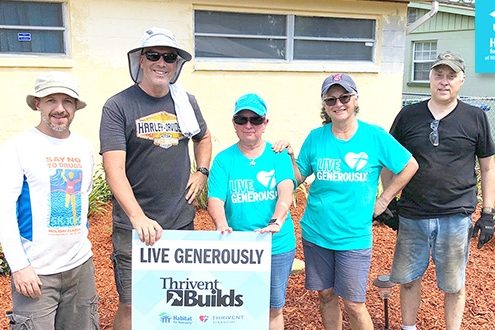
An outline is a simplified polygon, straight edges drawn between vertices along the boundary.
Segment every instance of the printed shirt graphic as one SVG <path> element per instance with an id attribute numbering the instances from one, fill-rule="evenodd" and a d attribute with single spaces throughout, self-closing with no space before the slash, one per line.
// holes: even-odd
<path id="1" fill-rule="evenodd" d="M 184 136 L 181 132 L 176 116 L 167 112 L 163 111 L 151 115 L 140 118 L 136 120 L 136 137 L 146 139 L 153 140 L 154 144 L 166 149 L 178 145 L 180 139 L 184 138 Z"/>
<path id="2" fill-rule="evenodd" d="M 69 227 L 81 225 L 81 191 L 82 171 L 79 169 L 58 169 L 50 176 L 51 198 L 51 207 L 49 227 Z"/>
<path id="3" fill-rule="evenodd" d="M 303 177 L 315 174 L 315 180 L 311 185 L 306 208 L 301 224 L 303 237 L 310 242 L 329 249 L 340 250 L 363 249 L 370 248 L 372 241 L 372 215 L 376 199 L 379 176 L 382 168 L 385 167 L 397 174 L 405 167 L 412 155 L 404 148 L 389 134 L 381 128 L 358 120 L 358 129 L 354 136 L 348 141 L 338 140 L 331 132 L 331 124 L 313 130 L 306 139 L 302 147 L 297 163 Z"/>
<path id="4" fill-rule="evenodd" d="M 235 231 L 251 231 L 266 226 L 273 214 L 277 200 L 277 184 L 285 180 L 295 180 L 290 158 L 286 152 L 277 154 L 272 151 L 271 146 L 267 141 L 263 154 L 254 160 L 254 164 L 241 152 L 236 144 L 219 153 L 213 162 L 208 183 L 208 197 L 217 198 L 225 202 L 226 217 L 229 224 Z M 290 251 L 295 248 L 295 239 L 293 223 L 290 212 L 279 233 L 273 235 L 272 248 L 272 255 Z"/>

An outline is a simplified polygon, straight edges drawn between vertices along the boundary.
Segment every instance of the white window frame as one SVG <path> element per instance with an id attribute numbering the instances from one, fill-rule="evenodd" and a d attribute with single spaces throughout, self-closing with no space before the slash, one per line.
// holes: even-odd
<path id="1" fill-rule="evenodd" d="M 411 46 L 412 51 L 411 56 L 411 82 L 420 83 L 428 83 L 430 79 L 422 80 L 415 79 L 415 70 L 416 64 L 418 64 L 429 63 L 430 68 L 432 63 L 434 62 L 438 52 L 438 41 L 436 40 L 416 40 L 412 42 L 412 48 Z M 419 60 L 415 58 L 416 52 L 416 48 L 418 44 L 424 45 L 425 44 L 434 44 L 436 45 L 436 49 L 435 54 L 433 54 L 431 58 L 426 60 L 423 59 Z"/>
<path id="2" fill-rule="evenodd" d="M 18 2 L 41 3 L 59 4 L 61 6 L 62 16 L 62 22 L 63 26 L 58 27 L 42 26 L 38 26 L 4 25 L 0 25 L 0 30 L 17 29 L 25 29 L 43 31 L 63 31 L 63 41 L 65 51 L 60 53 L 21 52 L 0 52 L 0 67 L 10 67 L 14 66 L 19 67 L 73 67 L 73 62 L 71 58 L 70 30 L 69 27 L 69 14 L 67 2 L 62 0 L 58 1 L 46 1 L 32 0 L 28 1 L 20 0 L 12 0 Z"/>
<path id="3" fill-rule="evenodd" d="M 319 72 L 323 71 L 370 72 L 379 72 L 379 64 L 376 63 L 376 58 L 379 47 L 381 44 L 379 37 L 379 26 L 380 28 L 379 16 L 369 15 L 362 16 L 352 15 L 343 16 L 337 13 L 332 16 L 327 16 L 323 14 L 309 14 L 305 13 L 297 14 L 293 14 L 273 12 L 256 12 L 244 11 L 236 13 L 249 14 L 253 13 L 264 15 L 281 15 L 287 17 L 286 23 L 287 25 L 285 36 L 276 36 L 262 35 L 263 38 L 269 37 L 286 40 L 286 50 L 287 54 L 285 59 L 229 58 L 195 57 L 195 70 L 236 71 L 240 70 L 253 71 L 300 71 Z M 317 38 L 294 36 L 294 29 L 295 19 L 297 16 L 348 19 L 361 19 L 374 21 L 374 39 L 367 39 L 349 38 L 347 42 L 372 42 L 371 60 L 362 61 L 334 60 L 319 60 L 293 59 L 293 54 L 294 40 L 310 40 L 335 41 L 345 41 L 345 38 Z M 222 9 L 202 8 L 194 8 L 193 13 L 198 11 L 229 12 Z M 212 36 L 213 34 L 194 33 L 194 38 L 197 36 Z M 226 35 L 218 34 L 214 36 L 227 36 L 231 37 L 234 35 Z M 246 35 L 238 35 L 245 36 L 256 38 L 256 36 Z"/>

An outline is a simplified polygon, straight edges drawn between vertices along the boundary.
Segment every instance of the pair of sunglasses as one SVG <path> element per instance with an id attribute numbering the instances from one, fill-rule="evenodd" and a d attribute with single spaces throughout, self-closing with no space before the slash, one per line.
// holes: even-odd
<path id="1" fill-rule="evenodd" d="M 265 117 L 261 116 L 248 117 L 242 116 L 234 116 L 233 119 L 234 123 L 238 125 L 246 125 L 248 122 L 255 126 L 258 126 L 264 123 L 265 121 Z"/>
<path id="2" fill-rule="evenodd" d="M 337 98 L 335 97 L 330 97 L 323 99 L 323 102 L 328 106 L 332 106 L 336 105 L 337 99 L 342 103 L 340 104 L 347 104 L 350 100 L 353 95 L 354 94 L 343 94 Z"/>
<path id="3" fill-rule="evenodd" d="M 163 57 L 164 61 L 169 64 L 174 63 L 177 61 L 178 55 L 174 53 L 161 53 L 153 51 L 148 51 L 144 53 L 144 54 L 147 60 L 148 60 L 152 62 L 156 62 L 162 57 Z"/>

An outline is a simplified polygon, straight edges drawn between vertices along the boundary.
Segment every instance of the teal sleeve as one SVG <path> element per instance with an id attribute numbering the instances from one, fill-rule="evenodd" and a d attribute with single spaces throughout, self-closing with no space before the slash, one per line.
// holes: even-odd
<path id="1" fill-rule="evenodd" d="M 395 174 L 400 173 L 406 166 L 412 156 L 412 154 L 405 148 L 390 134 L 383 130 L 382 130 L 381 134 L 381 138 L 383 143 L 381 143 L 382 149 L 380 154 L 382 155 L 380 161 L 383 165 L 386 168 Z"/>
<path id="2" fill-rule="evenodd" d="M 208 198 L 212 197 L 217 198 L 225 202 L 227 198 L 228 184 L 228 177 L 224 162 L 222 164 L 221 156 L 217 155 L 214 160 L 212 166 L 210 170 L 210 174 L 208 180 Z"/>
<path id="3" fill-rule="evenodd" d="M 300 172 L 302 176 L 307 177 L 314 173 L 311 167 L 311 153 L 312 147 L 311 149 L 312 139 L 312 133 L 310 133 L 306 138 L 301 148 L 298 159 L 297 160 L 297 165 Z"/>

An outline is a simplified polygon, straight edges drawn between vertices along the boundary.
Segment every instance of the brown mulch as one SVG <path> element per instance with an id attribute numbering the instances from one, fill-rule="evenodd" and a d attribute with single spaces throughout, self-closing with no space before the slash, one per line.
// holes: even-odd
<path id="1" fill-rule="evenodd" d="M 471 253 L 468 267 L 466 285 L 467 291 L 466 304 L 462 329 L 495 330 L 495 239 L 480 250 L 476 249 L 476 243 L 473 239 L 471 246 Z M 100 298 L 99 312 L 102 329 L 112 329 L 112 320 L 118 304 L 118 300 L 115 289 L 112 266 L 109 258 L 111 251 L 111 225 L 110 208 L 106 207 L 102 215 L 91 217 L 90 238 L 93 244 L 94 257 L 96 266 L 97 288 Z M 319 313 L 317 296 L 315 292 L 304 290 L 304 273 L 291 275 L 284 315 L 287 330 L 305 330 L 322 329 L 321 319 Z M 383 329 L 384 323 L 383 301 L 379 297 L 377 292 L 371 283 L 378 275 L 390 272 L 396 233 L 381 224 L 373 227 L 374 239 L 373 255 L 367 299 L 367 306 L 373 321 L 375 329 Z M 423 281 L 422 303 L 418 315 L 418 328 L 424 330 L 445 329 L 443 314 L 443 294 L 436 288 L 434 268 L 431 264 Z M 400 330 L 399 292 L 398 287 L 394 287 L 392 296 L 389 301 L 390 329 Z M 296 257 L 303 259 L 298 221 L 302 214 L 305 203 L 304 198 L 299 192 L 296 206 L 291 209 L 295 222 L 298 241 Z M 0 310 L 2 314 L 11 307 L 9 277 L 0 276 Z M 205 210 L 198 210 L 195 223 L 197 229 L 206 230 L 214 229 L 212 223 Z M 7 321 L 5 317 L 0 317 L 0 329 L 7 329 Z M 344 313 L 344 330 L 350 328 Z"/>

